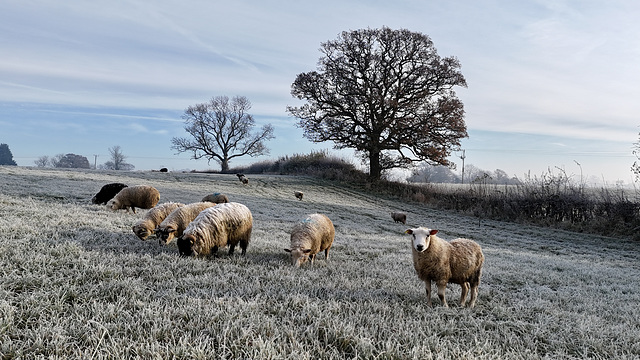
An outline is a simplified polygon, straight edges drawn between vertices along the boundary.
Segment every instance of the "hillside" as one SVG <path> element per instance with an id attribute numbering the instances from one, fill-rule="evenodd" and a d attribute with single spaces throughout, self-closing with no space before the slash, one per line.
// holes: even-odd
<path id="1" fill-rule="evenodd" d="M 249 185 L 242 185 L 234 175 L 181 173 L 72 171 L 0 166 L 0 357 L 8 359 L 42 356 L 64 358 L 240 358 L 263 359 L 368 358 L 392 359 L 461 358 L 488 359 L 523 358 L 640 358 L 640 293 L 636 290 L 640 271 L 640 250 L 637 242 L 473 218 L 379 197 L 311 177 L 249 175 Z M 220 192 L 249 207 L 254 217 L 254 232 L 246 256 L 229 256 L 223 248 L 216 259 L 179 258 L 175 243 L 162 247 L 153 239 L 142 242 L 131 232 L 131 225 L 145 213 L 113 212 L 89 201 L 102 185 L 111 182 L 154 185 L 161 193 L 161 201 L 196 202 L 209 193 Z M 460 286 L 451 284 L 446 292 L 451 308 L 443 309 L 434 297 L 435 308 L 427 308 L 423 283 L 416 277 L 412 263 L 409 237 L 402 232 L 417 225 L 438 229 L 442 238 L 470 237 L 482 245 L 486 260 L 476 309 L 459 308 Z M 320 255 L 314 267 L 292 268 L 283 249 L 289 245 L 289 231 L 295 222 L 313 211 L 327 214 L 336 226 L 336 238 L 328 263 Z M 388 212 L 399 210 L 408 212 L 408 225 L 393 223 Z M 297 201 L 292 191 L 304 191 L 304 201 Z"/>

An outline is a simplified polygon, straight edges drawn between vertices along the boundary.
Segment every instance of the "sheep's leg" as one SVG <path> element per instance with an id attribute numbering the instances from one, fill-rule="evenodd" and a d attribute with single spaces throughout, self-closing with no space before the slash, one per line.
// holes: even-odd
<path id="1" fill-rule="evenodd" d="M 479 279 L 478 280 L 471 283 L 471 288 L 470 301 L 468 306 L 472 309 L 475 305 L 477 298 L 478 293 Z"/>
<path id="2" fill-rule="evenodd" d="M 460 284 L 461 286 L 461 292 L 460 305 L 463 306 L 465 305 L 466 299 L 469 289 L 469 282 L 464 282 Z"/>
<path id="3" fill-rule="evenodd" d="M 478 269 L 470 283 L 471 294 L 470 297 L 469 307 L 472 308 L 474 307 L 477 299 L 478 291 L 482 269 Z"/>
<path id="4" fill-rule="evenodd" d="M 438 295 L 444 307 L 448 307 L 445 296 L 447 282 L 445 281 L 440 281 L 438 282 L 437 283 L 438 291 Z"/>
<path id="5" fill-rule="evenodd" d="M 426 279 L 425 284 L 427 299 L 427 305 L 432 308 L 431 292 L 432 291 L 431 286 L 431 280 L 427 280 Z"/>
<path id="6" fill-rule="evenodd" d="M 244 240 L 241 240 L 240 242 L 240 246 L 242 251 L 241 254 L 244 255 L 246 254 L 246 251 L 248 246 L 248 242 Z"/>
<path id="7" fill-rule="evenodd" d="M 233 255 L 235 250 L 235 246 L 237 245 L 233 244 L 231 244 L 229 250 L 228 255 Z"/>
<path id="8" fill-rule="evenodd" d="M 478 284 L 475 284 L 471 286 L 471 293 L 470 298 L 469 307 L 472 308 L 475 306 L 476 298 L 477 300 L 478 288 Z"/>
<path id="9" fill-rule="evenodd" d="M 328 260 L 329 256 L 328 253 L 329 255 L 329 248 L 325 249 L 325 260 Z"/>

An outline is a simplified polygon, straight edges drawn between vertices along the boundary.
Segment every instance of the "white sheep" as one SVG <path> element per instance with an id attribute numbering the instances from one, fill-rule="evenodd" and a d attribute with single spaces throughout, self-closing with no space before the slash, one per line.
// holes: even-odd
<path id="1" fill-rule="evenodd" d="M 240 180 L 241 180 L 242 183 L 246 185 L 247 184 L 249 183 L 249 179 L 243 176 Z"/>
<path id="2" fill-rule="evenodd" d="M 157 226 L 173 211 L 179 207 L 185 206 L 181 203 L 177 203 L 170 202 L 158 205 L 148 211 L 142 219 L 135 223 L 132 227 L 133 232 L 142 240 L 144 240 L 153 233 Z"/>
<path id="3" fill-rule="evenodd" d="M 400 222 L 404 224 L 406 224 L 406 213 L 402 212 L 391 212 L 390 214 L 395 223 L 399 223 Z"/>
<path id="4" fill-rule="evenodd" d="M 214 206 L 203 210 L 189 225 L 177 242 L 180 255 L 185 256 L 207 256 L 211 254 L 215 254 L 220 247 L 229 246 L 228 254 L 232 255 L 236 246 L 239 244 L 242 251 L 242 255 L 245 255 L 250 240 L 253 224 L 253 218 L 251 212 L 245 205 L 238 203 L 231 202 Z"/>
<path id="5" fill-rule="evenodd" d="M 448 242 L 436 236 L 438 230 L 420 227 L 413 229 L 408 229 L 405 233 L 413 235 L 412 250 L 414 267 L 419 277 L 425 284 L 428 301 L 428 305 L 432 307 L 431 294 L 431 281 L 436 282 L 438 289 L 438 295 L 444 307 L 448 307 L 445 296 L 446 287 L 447 283 L 453 283 L 460 284 L 461 288 L 460 306 L 465 306 L 467 293 L 471 288 L 469 307 L 473 308 L 476 302 L 484 258 L 481 248 L 476 242 L 468 239 L 456 239 Z"/>
<path id="6" fill-rule="evenodd" d="M 302 199 L 303 201 L 303 194 L 304 196 L 303 192 L 299 191 L 294 191 L 294 194 L 297 199 L 301 201 Z"/>
<path id="7" fill-rule="evenodd" d="M 160 195 L 157 189 L 152 186 L 144 185 L 138 185 L 124 188 L 118 192 L 108 205 L 112 210 L 126 209 L 128 213 L 130 208 L 135 214 L 135 208 L 149 209 L 155 207 L 160 199 Z"/>
<path id="8" fill-rule="evenodd" d="M 291 233 L 290 242 L 290 248 L 284 250 L 291 254 L 291 261 L 294 266 L 299 267 L 309 259 L 312 265 L 314 261 L 316 254 L 324 250 L 325 252 L 325 259 L 328 260 L 328 254 L 334 240 L 335 234 L 335 229 L 333 223 L 326 215 L 314 213 L 309 215 L 303 220 L 294 225 Z"/>
<path id="9" fill-rule="evenodd" d="M 229 198 L 225 194 L 217 193 L 213 193 L 215 194 L 210 194 L 205 196 L 201 201 L 202 202 L 212 202 L 218 204 L 223 203 L 227 203 L 229 202 Z"/>
<path id="10" fill-rule="evenodd" d="M 176 209 L 167 216 L 158 226 L 155 230 L 156 237 L 157 237 L 160 244 L 167 244 L 175 238 L 180 237 L 189 224 L 197 217 L 200 212 L 217 204 L 210 202 L 198 202 L 196 203 L 191 203 Z"/>

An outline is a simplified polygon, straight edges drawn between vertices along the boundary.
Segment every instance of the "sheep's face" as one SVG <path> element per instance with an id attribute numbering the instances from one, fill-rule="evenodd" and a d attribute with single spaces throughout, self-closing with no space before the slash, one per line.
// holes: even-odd
<path id="1" fill-rule="evenodd" d="M 142 240 L 144 240 L 151 235 L 151 231 L 144 226 L 140 225 L 134 225 L 132 228 L 133 232 Z"/>
<path id="2" fill-rule="evenodd" d="M 114 211 L 123 208 L 121 203 L 120 201 L 116 199 L 113 199 L 108 202 L 107 207 Z"/>
<path id="3" fill-rule="evenodd" d="M 423 252 L 427 250 L 430 244 L 430 237 L 438 232 L 438 230 L 434 230 L 422 227 L 414 229 L 408 229 L 405 233 L 413 235 L 412 248 L 419 252 Z"/>
<path id="4" fill-rule="evenodd" d="M 167 227 L 157 228 L 155 230 L 155 234 L 160 244 L 166 244 L 170 242 L 175 236 L 177 229 L 176 229 L 172 226 L 165 226 Z"/>
<path id="5" fill-rule="evenodd" d="M 311 249 L 307 249 L 295 248 L 293 249 L 284 249 L 285 251 L 290 253 L 292 265 L 294 265 L 296 268 L 299 267 L 308 261 L 310 253 L 311 253 Z"/>
<path id="6" fill-rule="evenodd" d="M 186 256 L 197 255 L 197 251 L 194 251 L 194 246 L 197 240 L 194 235 L 189 234 L 181 236 L 177 240 L 177 244 L 180 256 Z"/>

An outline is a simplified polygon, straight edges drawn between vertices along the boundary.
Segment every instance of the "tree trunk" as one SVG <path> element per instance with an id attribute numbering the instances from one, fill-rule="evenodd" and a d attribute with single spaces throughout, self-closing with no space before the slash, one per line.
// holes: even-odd
<path id="1" fill-rule="evenodd" d="M 224 173 L 228 172 L 229 170 L 229 160 L 226 158 L 224 158 L 221 162 L 221 172 Z"/>
<path id="2" fill-rule="evenodd" d="M 369 179 L 374 182 L 380 180 L 381 176 L 380 156 L 380 152 L 378 151 L 370 151 L 369 156 L 369 164 L 370 168 L 369 173 Z"/>

